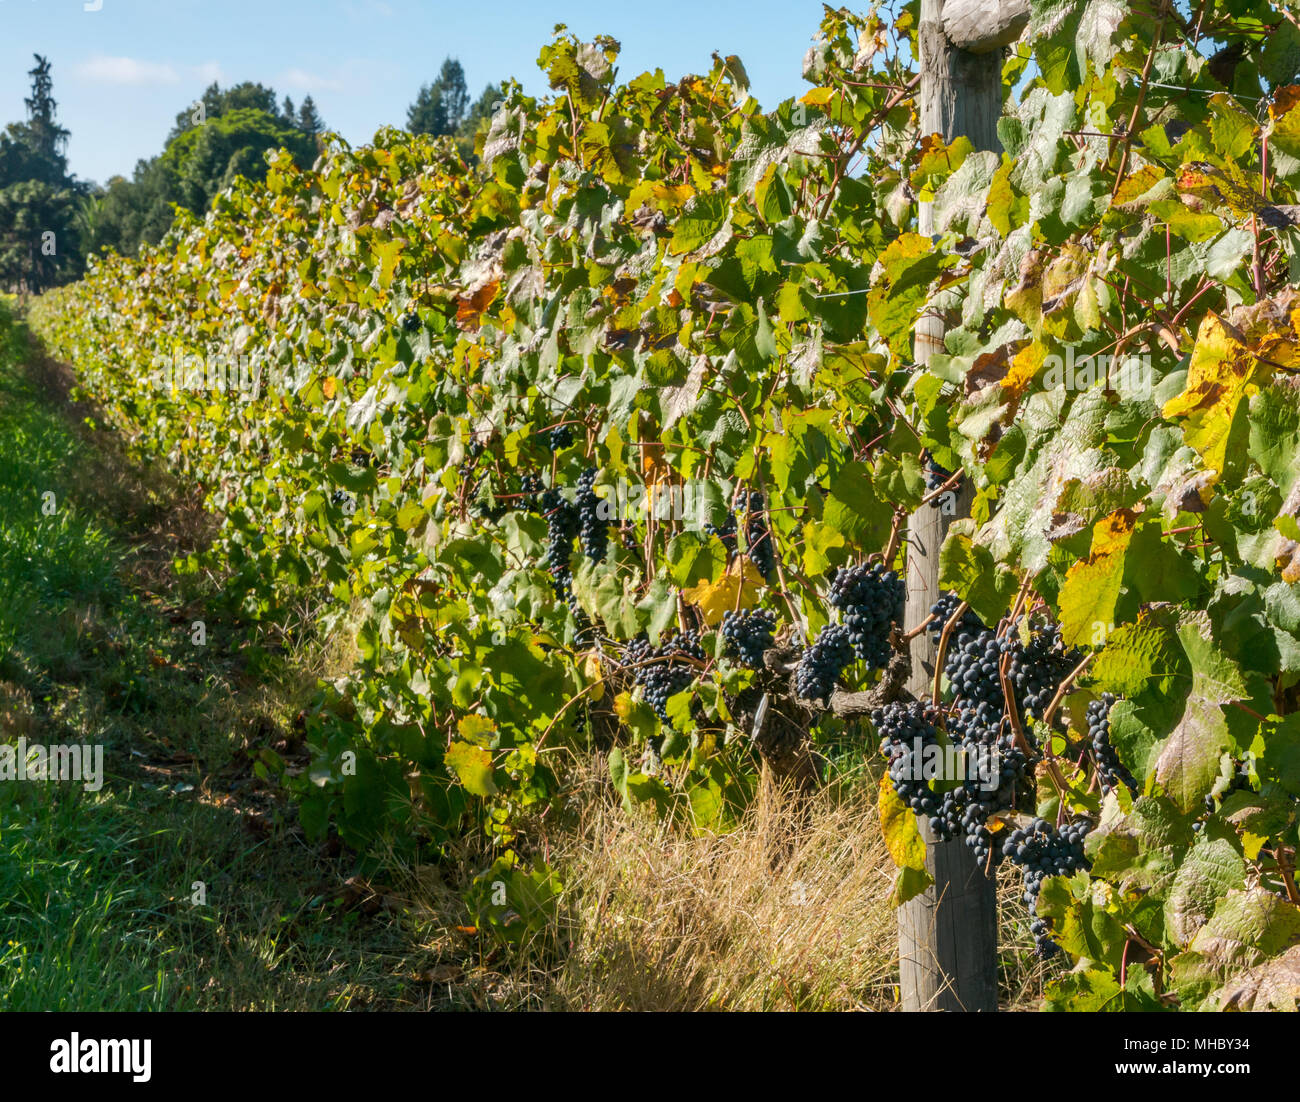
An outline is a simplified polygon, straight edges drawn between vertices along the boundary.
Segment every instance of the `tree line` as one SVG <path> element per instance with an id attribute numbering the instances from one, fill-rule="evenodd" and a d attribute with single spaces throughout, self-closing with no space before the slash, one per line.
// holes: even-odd
<path id="1" fill-rule="evenodd" d="M 315 161 L 326 125 L 310 95 L 297 105 L 261 83 L 245 82 L 223 89 L 214 81 L 197 100 L 180 110 L 159 155 L 138 161 L 130 178 L 116 175 L 102 185 L 78 179 L 67 169 L 67 144 L 71 133 L 58 123 L 50 61 L 36 54 L 24 121 L 9 124 L 0 135 L 0 289 L 34 293 L 81 277 L 88 258 L 107 249 L 134 256 L 142 245 L 156 245 L 171 226 L 179 207 L 201 216 L 238 175 L 254 179 L 265 176 L 264 152 L 284 147 L 304 169 Z M 460 62 L 447 57 L 434 81 L 423 85 L 406 113 L 408 131 L 452 138 L 466 157 L 473 157 L 473 135 L 501 96 L 500 86 L 489 84 L 477 101 L 471 102 Z"/>

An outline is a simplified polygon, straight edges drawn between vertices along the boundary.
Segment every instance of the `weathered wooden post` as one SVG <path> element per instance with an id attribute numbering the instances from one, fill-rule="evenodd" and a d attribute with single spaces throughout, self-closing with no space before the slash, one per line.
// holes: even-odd
<path id="1" fill-rule="evenodd" d="M 927 844 L 927 869 L 935 881 L 930 888 L 898 909 L 902 1009 L 992 1011 L 997 1009 L 997 918 L 994 882 L 979 869 L 963 840 L 936 841 L 924 819 L 918 822 Z M 964 134 L 977 150 L 1001 150 L 995 127 L 1001 112 L 1003 47 L 1018 38 L 1028 19 L 1030 0 L 922 0 L 920 27 L 920 125 L 922 134 L 940 133 L 948 143 Z M 906 629 L 910 631 L 924 620 L 939 593 L 939 549 L 954 514 L 925 504 L 910 519 L 908 533 Z M 924 631 L 912 641 L 912 673 L 908 688 L 919 700 L 928 698 L 933 684 L 936 648 Z M 915 359 L 922 365 L 943 348 L 945 325 L 942 317 L 925 317 L 915 331 Z M 920 205 L 919 233 L 933 233 L 931 204 Z M 958 498 L 957 516 L 969 511 L 969 491 Z"/>

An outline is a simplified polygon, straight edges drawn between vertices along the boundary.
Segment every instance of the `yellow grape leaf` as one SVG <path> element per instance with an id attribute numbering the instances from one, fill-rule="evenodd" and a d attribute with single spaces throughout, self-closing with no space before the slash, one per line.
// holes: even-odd
<path id="1" fill-rule="evenodd" d="M 933 883 L 933 878 L 925 869 L 900 868 L 896 874 L 890 899 L 890 904 L 897 908 L 923 892 Z"/>
<path id="2" fill-rule="evenodd" d="M 614 698 L 613 705 L 616 714 L 621 721 L 626 722 L 633 712 L 635 708 L 635 704 L 630 693 L 625 691 L 620 693 Z"/>
<path id="3" fill-rule="evenodd" d="M 1185 418 L 1184 435 L 1187 443 L 1201 455 L 1207 467 L 1217 473 L 1222 471 L 1229 432 L 1240 402 L 1255 390 L 1259 380 L 1271 373 L 1272 367 L 1262 363 L 1254 353 L 1235 339 L 1216 315 L 1210 314 L 1202 321 L 1190 362 L 1186 386 L 1183 393 L 1166 402 L 1161 414 L 1168 419 Z"/>
<path id="4" fill-rule="evenodd" d="M 323 392 L 326 399 L 334 399 L 337 388 L 337 381 L 335 377 L 329 376 L 324 381 L 322 385 Z"/>
<path id="5" fill-rule="evenodd" d="M 584 676 L 594 687 L 589 695 L 591 702 L 598 702 L 604 698 L 605 688 L 601 664 L 598 656 L 593 653 L 588 653 L 583 660 L 582 667 Z"/>
<path id="6" fill-rule="evenodd" d="M 1104 633 L 1113 622 L 1117 603 L 1121 592 L 1126 552 L 1136 524 L 1137 515 L 1129 509 L 1122 509 L 1103 518 L 1094 526 L 1092 549 L 1088 558 L 1071 565 L 1059 595 L 1062 637 L 1069 646 L 1096 642 L 1099 627 Z"/>
<path id="7" fill-rule="evenodd" d="M 395 238 L 376 243 L 372 247 L 380 262 L 379 286 L 385 288 L 391 284 L 396 267 L 405 244 L 400 238 Z"/>
<path id="8" fill-rule="evenodd" d="M 1007 373 L 1002 379 L 1000 384 L 1004 392 L 1015 398 L 1021 397 L 1044 363 L 1046 352 L 1044 345 L 1038 341 L 1033 341 L 1015 355 Z"/>
<path id="9" fill-rule="evenodd" d="M 1127 177 L 1115 193 L 1112 206 L 1123 207 L 1137 203 L 1152 190 L 1164 175 L 1163 171 L 1155 165 L 1147 165 Z"/>
<path id="10" fill-rule="evenodd" d="M 900 799 L 895 790 L 890 776 L 886 773 L 880 777 L 878 796 L 878 812 L 884 839 L 891 857 L 900 869 L 925 870 L 926 845 L 917 827 L 916 818 L 909 806 Z"/>
<path id="11" fill-rule="evenodd" d="M 493 771 L 492 756 L 486 749 L 468 742 L 454 741 L 443 757 L 445 764 L 454 770 L 465 788 L 473 794 L 485 798 L 496 794 L 498 790 L 492 776 Z"/>
<path id="12" fill-rule="evenodd" d="M 695 194 L 695 190 L 691 185 L 684 183 L 675 185 L 659 183 L 653 186 L 650 193 L 656 207 L 666 213 L 677 213 Z"/>
<path id="13" fill-rule="evenodd" d="M 829 102 L 836 93 L 834 89 L 829 87 L 818 87 L 809 91 L 800 99 L 800 103 L 811 106 L 823 106 Z"/>
<path id="14" fill-rule="evenodd" d="M 753 606 L 765 582 L 747 558 L 737 556 L 724 574 L 717 582 L 702 582 L 682 593 L 684 599 L 700 608 L 707 624 L 712 625 L 721 621 L 725 612 L 738 608 L 743 609 Z"/>
<path id="15" fill-rule="evenodd" d="M 462 716 L 458 723 L 458 733 L 461 739 L 483 746 L 487 745 L 496 730 L 495 723 L 489 718 L 474 714 Z"/>

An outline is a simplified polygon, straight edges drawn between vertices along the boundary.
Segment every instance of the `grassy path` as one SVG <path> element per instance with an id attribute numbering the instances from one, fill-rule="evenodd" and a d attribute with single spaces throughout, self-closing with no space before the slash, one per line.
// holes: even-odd
<path id="1" fill-rule="evenodd" d="M 429 994 L 411 979 L 432 963 L 408 917 L 340 905 L 338 892 L 349 871 L 343 860 L 305 842 L 287 805 L 252 772 L 252 758 L 266 746 L 293 760 L 297 752 L 292 719 L 314 680 L 311 651 L 273 655 L 249 675 L 245 640 L 213 618 L 198 582 L 173 576 L 170 559 L 201 534 L 199 513 L 176 502 L 167 484 L 121 459 L 111 434 L 95 431 L 67 398 L 64 380 L 0 303 L 0 744 L 103 746 L 103 783 L 0 780 L 0 1007 L 16 1010 L 267 1009 L 428 1006 Z M 190 636 L 194 619 L 206 620 L 207 645 L 197 647 Z"/>

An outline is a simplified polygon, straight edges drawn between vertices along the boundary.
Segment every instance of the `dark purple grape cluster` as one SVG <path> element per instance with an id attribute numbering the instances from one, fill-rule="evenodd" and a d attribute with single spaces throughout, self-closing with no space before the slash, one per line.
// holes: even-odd
<path id="1" fill-rule="evenodd" d="M 738 658 L 743 664 L 752 668 L 763 668 L 763 654 L 773 646 L 776 621 L 776 615 L 767 609 L 743 612 L 729 610 L 724 613 L 721 630 L 729 655 Z"/>
<path id="2" fill-rule="evenodd" d="M 885 667 L 891 658 L 890 633 L 893 626 L 902 623 L 906 596 L 904 583 L 895 571 L 885 569 L 883 562 L 869 566 L 865 564 L 839 570 L 835 575 L 830 589 L 829 604 L 842 612 L 856 656 L 874 669 Z"/>
<path id="3" fill-rule="evenodd" d="M 1054 955 L 1059 948 L 1051 938 L 1048 923 L 1036 915 L 1036 906 L 1043 882 L 1052 876 L 1072 874 L 1076 870 L 1091 867 L 1084 854 L 1084 842 L 1091 823 L 1082 819 L 1063 825 L 1059 830 L 1042 818 L 1033 821 L 1029 828 L 1014 830 L 1003 844 L 1003 855 L 1023 870 L 1023 899 L 1032 914 L 1031 931 L 1035 935 L 1037 953 L 1046 960 Z"/>
<path id="4" fill-rule="evenodd" d="M 706 523 L 703 528 L 707 534 L 717 537 L 723 544 L 727 552 L 728 559 L 735 555 L 737 550 L 737 521 L 734 513 L 728 512 L 721 526 L 716 526 L 711 523 Z"/>
<path id="5" fill-rule="evenodd" d="M 935 463 L 935 459 L 928 450 L 920 453 L 920 462 L 926 474 L 926 496 L 932 494 L 953 476 L 953 472 Z M 944 493 L 930 502 L 931 509 L 940 509 L 944 507 Z M 949 490 L 956 491 L 958 486 L 949 486 Z"/>
<path id="6" fill-rule="evenodd" d="M 462 479 L 470 478 L 478 459 L 484 451 L 484 446 L 482 442 L 476 439 L 472 439 L 467 449 L 466 457 L 457 469 Z"/>
<path id="7" fill-rule="evenodd" d="M 962 603 L 962 599 L 954 593 L 945 591 L 931 607 L 930 611 L 933 617 L 926 630 L 937 647 L 940 641 L 944 627 Z M 986 626 L 972 610 L 967 608 L 949 636 L 955 641 L 961 634 L 974 635 L 985 630 Z"/>
<path id="8" fill-rule="evenodd" d="M 607 503 L 594 492 L 594 485 L 599 472 L 595 469 L 588 469 L 579 477 L 577 485 L 577 511 L 579 522 L 579 537 L 584 552 L 589 561 L 596 563 L 602 562 L 606 556 L 608 548 L 608 530 L 610 526 Z"/>
<path id="9" fill-rule="evenodd" d="M 548 441 L 551 451 L 557 453 L 572 445 L 574 441 L 574 436 L 571 426 L 567 423 L 556 426 L 550 430 Z"/>
<path id="10" fill-rule="evenodd" d="M 874 710 L 871 717 L 872 723 L 881 740 L 880 750 L 889 759 L 889 773 L 896 794 L 915 814 L 929 818 L 933 827 L 940 820 L 943 798 L 930 789 L 923 776 L 922 761 L 925 747 L 938 743 L 939 712 L 930 706 L 917 701 L 895 701 Z M 941 836 L 952 837 L 940 830 Z"/>
<path id="11" fill-rule="evenodd" d="M 945 657 L 945 673 L 960 705 L 971 706 L 986 704 L 996 708 L 1000 716 L 1002 709 L 1003 696 L 999 673 L 1002 645 L 994 631 L 986 629 L 978 632 L 963 631 L 954 638 L 950 635 L 949 645 Z"/>
<path id="12" fill-rule="evenodd" d="M 535 473 L 530 473 L 521 476 L 520 496 L 517 500 L 519 509 L 532 510 L 536 508 L 537 500 L 543 489 L 543 484 L 540 476 Z"/>
<path id="13" fill-rule="evenodd" d="M 579 525 L 577 513 L 573 506 L 565 500 L 559 490 L 553 487 L 542 493 L 541 507 L 547 522 L 547 551 L 545 564 L 550 574 L 555 594 L 568 604 L 572 601 L 572 576 L 570 562 L 574 538 L 578 535 Z"/>
<path id="14" fill-rule="evenodd" d="M 667 703 L 671 697 L 687 688 L 696 677 L 696 661 L 704 662 L 705 656 L 695 631 L 674 634 L 656 648 L 644 636 L 632 641 L 625 650 L 625 661 L 627 665 L 636 667 L 634 673 L 635 683 L 643 687 L 645 699 L 665 725 L 672 726 L 667 710 Z"/>
<path id="15" fill-rule="evenodd" d="M 822 628 L 813 644 L 805 650 L 796 671 L 796 687 L 798 696 L 803 699 L 828 703 L 841 673 L 854 657 L 854 651 L 848 630 L 844 625 L 828 624 Z"/>
<path id="16" fill-rule="evenodd" d="M 762 493 L 751 492 L 748 497 L 748 504 L 746 524 L 747 555 L 761 576 L 770 581 L 775 570 L 776 562 L 773 538 L 767 518 Z"/>
<path id="17" fill-rule="evenodd" d="M 1077 650 L 1065 648 L 1059 626 L 1054 623 L 1047 623 L 1031 633 L 1028 643 L 1023 643 L 1014 635 L 1003 642 L 1003 651 L 1009 654 L 1008 675 L 1021 714 L 1041 719 L 1061 683 L 1077 664 L 1082 656 Z"/>
<path id="18" fill-rule="evenodd" d="M 923 451 L 922 459 L 927 495 L 931 494 L 943 487 L 951 478 L 954 473 L 936 464 L 928 451 Z M 942 507 L 942 496 L 933 499 L 930 504 L 932 508 L 938 509 Z"/>
<path id="19" fill-rule="evenodd" d="M 1135 795 L 1137 790 L 1137 783 L 1130 771 L 1121 763 L 1110 740 L 1109 712 L 1117 697 L 1110 693 L 1103 693 L 1101 698 L 1089 703 L 1086 714 L 1089 734 L 1103 793 L 1109 793 L 1122 783 Z"/>

